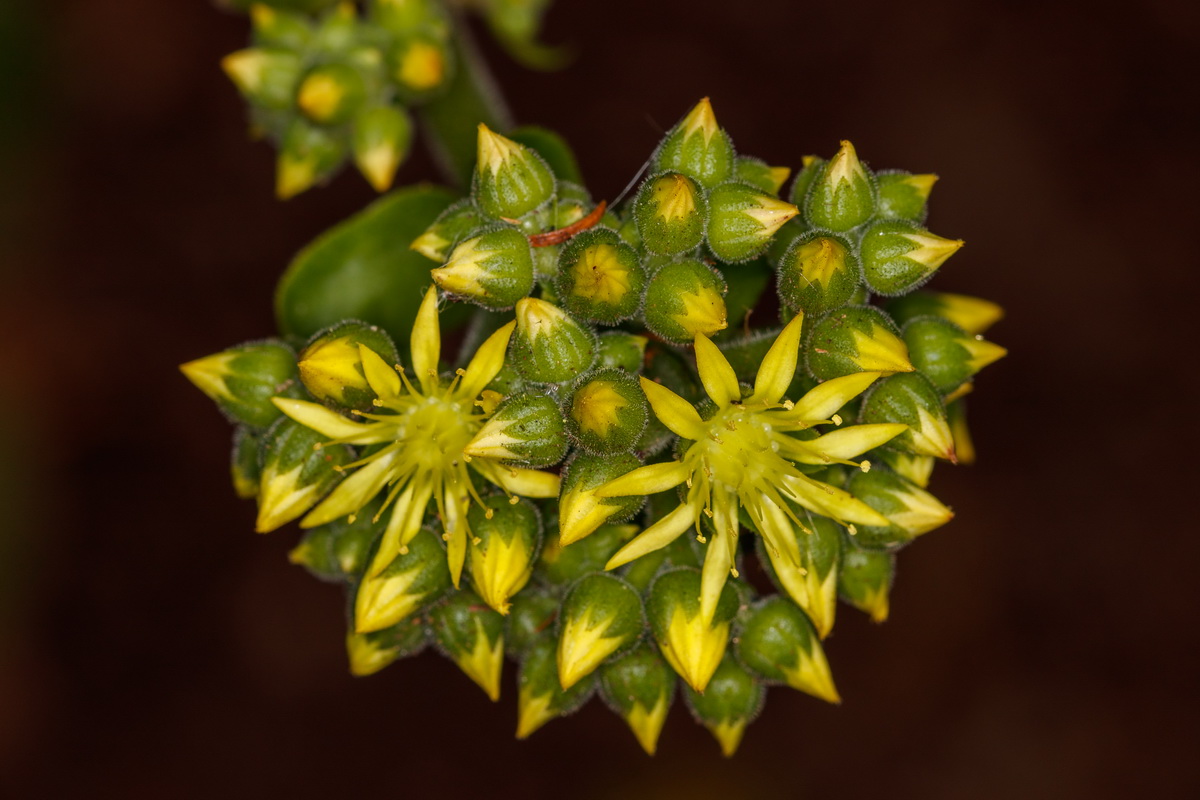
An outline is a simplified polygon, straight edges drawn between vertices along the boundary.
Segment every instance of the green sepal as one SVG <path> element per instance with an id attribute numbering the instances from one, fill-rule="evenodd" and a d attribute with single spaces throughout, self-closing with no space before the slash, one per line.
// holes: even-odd
<path id="1" fill-rule="evenodd" d="M 381 573 L 358 584 L 356 588 L 353 613 L 355 632 L 366 633 L 391 627 L 439 598 L 452 588 L 452 584 L 445 551 L 437 535 L 426 528 L 419 531 L 405 547 Z"/>
<path id="2" fill-rule="evenodd" d="M 844 306 L 831 311 L 811 323 L 805 319 L 805 326 L 808 330 L 804 350 L 808 371 L 817 380 L 822 381 L 859 372 L 910 372 L 913 368 L 909 360 L 907 349 L 894 322 L 882 311 L 873 306 Z"/>
<path id="3" fill-rule="evenodd" d="M 620 453 L 604 456 L 590 455 L 580 450 L 567 463 L 563 471 L 559 507 L 559 541 L 567 546 L 589 537 L 602 526 L 629 520 L 642 506 L 645 501 L 644 497 L 597 498 L 591 493 L 601 485 L 641 466 L 641 461 L 630 453 Z"/>
<path id="4" fill-rule="evenodd" d="M 912 318 L 903 328 L 902 335 L 908 347 L 913 365 L 930 380 L 936 389 L 944 395 L 951 393 L 968 381 L 981 369 L 1004 355 L 1004 349 L 978 336 L 969 336 L 963 329 L 946 319 L 933 316 Z"/>
<path id="5" fill-rule="evenodd" d="M 876 173 L 879 197 L 878 216 L 883 219 L 904 219 L 919 223 L 923 221 L 927 214 L 927 203 L 930 192 L 937 179 L 937 175 L 927 174 L 916 175 L 902 170 L 889 170 Z"/>
<path id="6" fill-rule="evenodd" d="M 851 477 L 848 488 L 851 494 L 889 519 L 893 523 L 887 526 L 857 525 L 854 539 L 860 547 L 870 549 L 897 549 L 911 542 L 914 538 L 937 528 L 953 519 L 953 513 L 930 493 L 900 476 L 882 469 L 874 469 L 866 473 L 859 472 Z"/>
<path id="7" fill-rule="evenodd" d="M 683 173 L 707 188 L 712 188 L 729 179 L 733 174 L 735 162 L 733 145 L 727 133 L 718 126 L 708 98 L 704 98 L 665 136 L 654 155 L 653 165 L 656 170 L 671 171 Z"/>
<path id="8" fill-rule="evenodd" d="M 852 606 L 869 614 L 874 622 L 883 623 L 889 615 L 889 594 L 895 575 L 895 553 L 886 551 L 867 550 L 858 545 L 855 537 L 843 532 L 843 562 L 838 578 L 838 592 L 841 599 Z"/>
<path id="9" fill-rule="evenodd" d="M 859 160 L 852 144 L 844 139 L 837 154 L 832 158 L 818 167 L 804 198 L 804 220 L 813 226 L 836 232 L 848 231 L 868 221 L 873 215 L 877 206 L 877 192 L 874 178 L 869 169 Z"/>
<path id="10" fill-rule="evenodd" d="M 516 304 L 517 328 L 511 337 L 509 359 L 519 374 L 527 380 L 537 383 L 565 383 L 574 380 L 593 366 L 596 356 L 596 335 L 591 329 L 582 325 L 561 309 L 540 299 L 524 298 Z"/>
<path id="11" fill-rule="evenodd" d="M 506 653 L 511 657 L 518 658 L 544 633 L 551 632 L 560 609 L 560 599 L 548 589 L 538 586 L 529 586 L 513 597 L 509 612 L 506 617 L 505 640 Z"/>
<path id="12" fill-rule="evenodd" d="M 503 226 L 486 230 L 457 244 L 449 254 L 445 263 L 431 271 L 433 279 L 443 291 L 489 310 L 498 311 L 511 309 L 518 300 L 529 295 L 534 287 L 534 271 L 533 254 L 526 236 L 514 226 Z"/>
<path id="13" fill-rule="evenodd" d="M 771 167 L 763 160 L 755 157 L 745 156 L 737 156 L 734 175 L 737 180 L 747 183 L 772 195 L 777 196 L 791 173 L 790 167 Z"/>
<path id="14" fill-rule="evenodd" d="M 837 576 L 841 561 L 841 526 L 826 517 L 801 513 L 800 517 L 809 530 L 795 528 L 793 532 L 800 552 L 800 563 L 793 563 L 786 554 L 773 554 L 769 552 L 762 536 L 756 537 L 756 550 L 760 562 L 774 585 L 787 594 L 806 614 L 821 640 L 826 638 L 833 629 L 836 615 L 836 598 Z"/>
<path id="15" fill-rule="evenodd" d="M 536 506 L 528 500 L 520 499 L 513 503 L 506 495 L 492 495 L 484 499 L 483 505 L 473 504 L 467 515 L 468 528 L 473 536 L 468 556 L 472 585 L 486 603 L 501 614 L 508 614 L 511 605 L 509 599 L 522 590 L 529 580 L 542 545 L 542 525 L 541 516 Z"/>
<path id="16" fill-rule="evenodd" d="M 786 597 L 776 595 L 755 603 L 740 616 L 734 638 L 736 655 L 740 661 L 756 675 L 774 684 L 783 684 L 832 703 L 840 702 L 825 655 L 817 634 L 807 616 Z"/>
<path id="17" fill-rule="evenodd" d="M 728 263 L 740 263 L 756 257 L 765 250 L 774 234 L 789 220 L 796 216 L 798 208 L 753 186 L 739 182 L 727 182 L 714 187 L 708 196 L 708 213 L 706 223 L 706 240 L 711 251 L 721 260 Z"/>
<path id="18" fill-rule="evenodd" d="M 648 283 L 642 313 L 646 326 L 657 335 L 671 342 L 692 342 L 698 333 L 710 336 L 726 328 L 728 314 L 724 299 L 727 289 L 724 279 L 717 271 L 694 259 L 668 262 L 655 273 Z"/>
<path id="19" fill-rule="evenodd" d="M 242 499 L 254 499 L 258 493 L 261 470 L 258 458 L 261 442 L 260 434 L 248 425 L 238 425 L 233 435 L 230 462 L 230 475 L 236 496 Z"/>
<path id="20" fill-rule="evenodd" d="M 309 529 L 299 543 L 289 554 L 289 562 L 302 566 L 321 581 L 344 582 L 359 579 L 367 565 L 367 559 L 374 544 L 381 534 L 383 526 L 374 519 L 382 504 L 382 498 L 376 498 L 361 509 L 352 520 L 344 518 Z"/>
<path id="21" fill-rule="evenodd" d="M 340 467 L 354 461 L 354 451 L 349 446 L 329 444 L 326 437 L 285 417 L 276 421 L 262 437 L 259 457 L 261 470 L 256 530 L 261 533 L 269 532 L 304 514 L 326 495 L 342 478 Z"/>
<path id="22" fill-rule="evenodd" d="M 445 262 L 446 258 L 455 246 L 484 228 L 486 223 L 469 196 L 454 202 L 444 209 L 430 225 L 411 242 L 410 248 L 440 265 Z"/>
<path id="23" fill-rule="evenodd" d="M 453 662 L 495 701 L 499 698 L 504 646 L 503 640 L 505 625 L 503 617 L 472 592 L 463 590 L 452 593 L 446 600 L 432 607 L 429 614 L 434 643 L 440 652 Z"/>
<path id="24" fill-rule="evenodd" d="M 365 634 L 347 632 L 346 645 L 351 675 L 362 677 L 376 673 L 398 660 L 416 655 L 426 648 L 429 641 L 429 631 L 422 618 L 408 618 L 387 629 Z"/>
<path id="25" fill-rule="evenodd" d="M 655 753 L 658 739 L 675 694 L 677 680 L 674 672 L 652 645 L 642 642 L 624 655 L 603 665 L 599 671 L 600 696 L 607 706 L 627 723 L 645 751 L 651 756 Z"/>
<path id="26" fill-rule="evenodd" d="M 931 456 L 952 461 L 956 460 L 953 439 L 948 425 L 945 408 L 941 397 L 928 379 L 918 372 L 895 374 L 876 382 L 865 394 L 858 420 L 865 423 L 901 423 L 909 425 L 909 430 L 890 440 L 885 446 L 914 454 Z"/>
<path id="27" fill-rule="evenodd" d="M 594 693 L 598 680 L 594 673 L 587 676 L 567 690 L 563 690 L 559 682 L 556 660 L 556 641 L 553 635 L 544 635 L 531 644 L 524 654 L 518 673 L 518 716 L 517 739 L 524 739 L 551 720 L 572 713 L 586 703 Z"/>
<path id="28" fill-rule="evenodd" d="M 728 326 L 724 331 L 714 334 L 714 339 L 722 339 L 742 334 L 749 326 L 746 318 L 757 307 L 763 293 L 770 281 L 771 269 L 765 260 L 760 258 L 735 265 L 723 265 L 720 269 L 728 290 L 724 298 Z"/>
<path id="29" fill-rule="evenodd" d="M 860 246 L 864 282 L 874 293 L 886 296 L 894 296 L 908 293 L 926 283 L 949 257 L 964 245 L 962 240 L 952 240 L 937 236 L 911 222 L 900 220 L 882 220 L 871 224 L 865 231 Z"/>
<path id="30" fill-rule="evenodd" d="M 802 218 L 807 224 L 807 217 L 805 213 L 805 200 L 809 189 L 825 164 L 825 160 L 815 155 L 803 156 L 801 169 L 796 173 L 789 191 L 789 199 L 792 204 L 800 208 L 802 212 Z"/>
<path id="31" fill-rule="evenodd" d="M 730 655 L 726 654 L 713 675 L 704 693 L 699 693 L 688 686 L 684 685 L 684 696 L 686 704 L 696 720 L 707 728 L 717 741 L 726 757 L 733 756 L 739 745 L 746 727 L 757 718 L 765 702 L 766 688 Z"/>
<path id="32" fill-rule="evenodd" d="M 276 163 L 276 196 L 281 200 L 286 200 L 329 178 L 343 164 L 348 148 L 343 138 L 328 130 L 297 117 L 288 126 L 281 140 Z"/>
<path id="33" fill-rule="evenodd" d="M 569 688 L 591 673 L 603 663 L 628 651 L 639 641 L 646 626 L 645 614 L 640 594 L 620 577 L 607 573 L 592 573 L 581 578 L 572 585 L 565 596 L 557 620 L 559 679 L 564 688 Z"/>
<path id="34" fill-rule="evenodd" d="M 632 373 L 641 372 L 645 361 L 646 347 L 648 341 L 646 337 L 618 330 L 601 333 L 598 338 L 597 368 L 620 368 Z"/>

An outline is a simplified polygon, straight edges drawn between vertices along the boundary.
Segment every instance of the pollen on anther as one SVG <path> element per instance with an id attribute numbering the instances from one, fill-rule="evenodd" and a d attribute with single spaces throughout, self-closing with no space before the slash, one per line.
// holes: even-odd
<path id="1" fill-rule="evenodd" d="M 834 414 L 831 419 L 834 425 L 840 426 L 842 424 L 843 420 L 841 416 L 837 414 Z"/>
<path id="2" fill-rule="evenodd" d="M 739 577 L 739 573 L 737 569 L 735 568 L 731 568 L 731 573 L 732 577 L 736 579 L 737 578 Z"/>
<path id="3" fill-rule="evenodd" d="M 485 519 L 491 520 L 494 516 L 494 509 L 488 507 L 485 512 Z"/>
<path id="4" fill-rule="evenodd" d="M 870 460 L 863 460 L 859 466 L 859 467 L 864 474 L 870 471 L 871 465 Z"/>
<path id="5" fill-rule="evenodd" d="M 509 505 L 515 505 L 519 503 L 520 499 L 517 495 L 510 495 L 509 500 Z"/>
<path id="6" fill-rule="evenodd" d="M 357 514 L 350 514 L 347 518 L 348 524 L 354 524 L 357 518 Z"/>
<path id="7" fill-rule="evenodd" d="M 850 535 L 857 535 L 857 529 L 854 524 L 847 524 L 847 530 Z"/>
<path id="8" fill-rule="evenodd" d="M 482 539 L 479 537 L 474 537 L 472 540 L 472 544 L 477 546 L 482 543 Z"/>

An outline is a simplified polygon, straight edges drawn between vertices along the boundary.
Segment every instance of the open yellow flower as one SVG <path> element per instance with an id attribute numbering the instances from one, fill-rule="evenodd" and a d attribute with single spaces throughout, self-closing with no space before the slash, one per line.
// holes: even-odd
<path id="1" fill-rule="evenodd" d="M 842 463 L 891 439 L 907 429 L 903 424 L 852 425 L 806 440 L 791 435 L 818 425 L 842 423 L 835 412 L 873 383 L 883 373 L 865 372 L 832 379 L 814 388 L 795 403 L 782 397 L 793 380 L 799 355 L 802 314 L 784 328 L 762 361 L 753 389 L 745 398 L 734 371 L 720 350 L 702 333 L 695 337 L 697 367 L 704 389 L 717 408 L 707 420 L 687 401 L 665 387 L 643 377 L 641 384 L 657 417 L 672 431 L 690 443 L 680 460 L 644 466 L 604 484 L 594 492 L 600 498 L 658 493 L 686 483 L 686 500 L 619 550 L 605 566 L 611 570 L 664 546 L 693 526 L 701 542 L 706 541 L 699 521 L 706 516 L 712 521 L 712 540 L 708 542 L 702 577 L 701 610 L 704 620 L 710 623 L 727 577 L 734 569 L 739 528 L 739 507 L 745 509 L 773 555 L 783 554 L 799 566 L 800 559 L 795 530 L 807 531 L 788 502 L 847 524 L 884 525 L 887 519 L 845 491 L 809 477 L 796 466 Z"/>
<path id="2" fill-rule="evenodd" d="M 352 412 L 368 421 L 353 421 L 322 405 L 306 401 L 277 397 L 272 400 L 286 415 L 339 444 L 383 446 L 341 469 L 358 468 L 300 522 L 303 527 L 312 527 L 354 514 L 387 487 L 389 493 L 377 519 L 390 509 L 390 515 L 378 550 L 363 580 L 379 575 L 419 532 L 430 500 L 434 499 L 443 530 L 451 576 L 458 586 L 468 545 L 467 511 L 472 498 L 483 505 L 472 485 L 468 467 L 507 492 L 534 498 L 557 497 L 560 479 L 553 473 L 510 467 L 485 458 L 470 459 L 463 453 L 496 404 L 478 398 L 500 370 L 515 322 L 508 323 L 485 341 L 467 366 L 448 382 L 439 376 L 440 334 L 436 288 L 429 288 L 415 319 L 411 340 L 411 359 L 418 386 L 412 385 L 401 366 L 391 367 L 372 349 L 358 345 L 366 380 L 377 398 L 374 402 L 380 413 Z"/>

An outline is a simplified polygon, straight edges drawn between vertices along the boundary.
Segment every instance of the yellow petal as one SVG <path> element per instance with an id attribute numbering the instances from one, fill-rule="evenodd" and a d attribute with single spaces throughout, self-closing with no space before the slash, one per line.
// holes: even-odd
<path id="1" fill-rule="evenodd" d="M 516 325 L 515 321 L 511 321 L 491 335 L 480 347 L 465 369 L 458 391 L 461 396 L 474 399 L 495 378 L 502 368 L 509 340 Z"/>
<path id="2" fill-rule="evenodd" d="M 787 418 L 798 420 L 821 420 L 829 418 L 848 402 L 859 395 L 881 376 L 882 372 L 861 372 L 828 380 L 809 391 L 795 403 L 794 407 L 787 413 Z"/>
<path id="3" fill-rule="evenodd" d="M 352 421 L 324 406 L 313 402 L 288 398 L 275 397 L 271 400 L 277 408 L 293 420 L 325 436 L 352 444 L 378 443 L 387 439 L 378 436 L 373 426 Z"/>
<path id="4" fill-rule="evenodd" d="M 723 408 L 740 399 L 741 391 L 735 372 L 717 346 L 703 334 L 697 334 L 694 341 L 697 366 L 700 378 L 707 394 L 719 407 Z"/>
<path id="5" fill-rule="evenodd" d="M 476 460 L 471 462 L 471 466 L 484 477 L 508 492 L 530 498 L 544 499 L 557 497 L 560 489 L 560 478 L 557 474 L 530 469 L 500 466 L 485 460 Z"/>
<path id="6" fill-rule="evenodd" d="M 359 344 L 358 348 L 365 376 L 370 387 L 381 400 L 386 401 L 392 400 L 399 396 L 402 384 L 398 374 L 393 367 L 388 365 L 376 352 L 363 344 Z"/>
<path id="7" fill-rule="evenodd" d="M 671 390 L 640 375 L 641 385 L 658 419 L 670 430 L 685 439 L 698 440 L 704 437 L 705 426 L 696 409 L 687 401 Z"/>
<path id="8" fill-rule="evenodd" d="M 677 486 L 685 481 L 689 474 L 689 469 L 681 461 L 668 462 L 643 466 L 610 481 L 597 488 L 594 493 L 597 497 L 604 498 L 647 495 L 657 493 Z"/>
<path id="9" fill-rule="evenodd" d="M 695 523 L 695 512 L 688 504 L 682 504 L 625 545 L 605 565 L 605 570 L 612 570 L 669 544 Z"/>
<path id="10" fill-rule="evenodd" d="M 794 377 L 799 354 L 803 313 L 798 313 L 784 328 L 774 342 L 760 365 L 755 382 L 755 390 L 748 403 L 777 403 L 782 399 Z"/>
<path id="11" fill-rule="evenodd" d="M 440 331 L 437 304 L 438 300 L 436 287 L 431 286 L 427 291 L 420 307 L 414 323 L 411 339 L 411 351 L 413 368 L 421 385 L 427 393 L 438 386 L 438 363 L 440 355 Z"/>
<path id="12" fill-rule="evenodd" d="M 825 464 L 852 458 L 883 444 L 907 430 L 908 425 L 897 423 L 879 423 L 855 425 L 836 430 L 806 442 L 795 442 L 799 447 L 793 460 L 807 464 Z"/>
<path id="13" fill-rule="evenodd" d="M 306 516 L 301 522 L 302 528 L 314 527 L 357 512 L 381 490 L 391 476 L 391 468 L 398 455 L 398 451 L 393 450 L 389 452 L 382 452 L 337 486 L 330 495 Z"/>

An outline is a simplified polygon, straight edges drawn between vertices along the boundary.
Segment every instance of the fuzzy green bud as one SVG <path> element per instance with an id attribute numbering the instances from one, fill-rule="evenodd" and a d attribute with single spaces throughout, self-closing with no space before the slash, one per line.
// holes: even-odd
<path id="1" fill-rule="evenodd" d="M 283 137 L 277 157 L 276 170 L 276 195 L 278 199 L 285 200 L 301 193 L 327 177 L 340 165 L 346 154 L 346 146 L 339 137 L 328 131 L 298 118 L 291 123 Z"/>
<path id="2" fill-rule="evenodd" d="M 387 54 L 389 76 L 403 98 L 410 101 L 426 99 L 446 85 L 454 66 L 450 49 L 442 39 L 423 31 L 410 32 L 395 39 Z"/>
<path id="3" fill-rule="evenodd" d="M 606 369 L 592 373 L 577 385 L 566 407 L 568 429 L 582 447 L 590 453 L 601 455 L 611 455 L 631 450 L 645 428 L 649 414 L 649 404 L 637 379 L 622 369 Z"/>
<path id="4" fill-rule="evenodd" d="M 922 488 L 927 488 L 936 460 L 933 456 L 916 455 L 902 451 L 885 448 L 880 448 L 869 453 L 873 462 L 877 459 L 886 465 L 895 473 Z M 963 461 L 962 454 L 956 443 L 956 453 L 961 464 Z M 947 411 L 948 417 L 950 410 L 948 406 Z"/>
<path id="5" fill-rule="evenodd" d="M 614 324 L 633 315 L 637 310 L 645 284 L 645 272 L 634 248 L 622 241 L 617 233 L 606 228 L 594 228 L 576 236 L 561 250 L 557 265 L 557 293 L 565 308 L 579 318 L 605 324 Z"/>
<path id="6" fill-rule="evenodd" d="M 399 659 L 415 655 L 425 648 L 428 642 L 427 630 L 421 619 L 406 619 L 387 629 L 367 634 L 348 633 L 346 637 L 346 648 L 351 674 L 360 677 L 374 674 Z"/>
<path id="7" fill-rule="evenodd" d="M 445 602 L 431 608 L 430 621 L 435 644 L 450 659 L 495 702 L 499 699 L 504 652 L 504 621 L 501 615 L 485 605 L 479 597 L 468 591 L 454 592 Z"/>
<path id="8" fill-rule="evenodd" d="M 796 538 L 800 556 L 799 563 L 793 562 L 785 553 L 769 551 L 762 536 L 756 542 L 761 564 L 765 565 L 773 582 L 786 593 L 805 613 L 821 639 L 826 638 L 833 629 L 836 613 L 837 577 L 841 559 L 841 526 L 826 517 L 810 515 L 802 520 L 808 529 L 795 528 L 793 534 Z"/>
<path id="9" fill-rule="evenodd" d="M 851 494 L 886 517 L 892 524 L 888 526 L 857 525 L 854 537 L 860 547 L 872 549 L 895 549 L 908 543 L 918 536 L 942 526 L 953 518 L 953 512 L 927 491 L 897 475 L 880 469 L 853 475 L 847 488 Z"/>
<path id="10" fill-rule="evenodd" d="M 859 418 L 863 423 L 903 423 L 909 426 L 908 430 L 889 441 L 887 446 L 917 455 L 927 455 L 957 463 L 954 444 L 942 399 L 928 379 L 918 372 L 891 375 L 875 383 L 865 396 Z"/>
<path id="11" fill-rule="evenodd" d="M 791 174 L 791 169 L 787 167 L 772 167 L 762 160 L 754 157 L 744 156 L 739 156 L 736 160 L 734 176 L 737 180 L 747 183 L 767 193 L 778 196 L 783 185 Z"/>
<path id="12" fill-rule="evenodd" d="M 610 574 L 595 573 L 586 576 L 573 584 L 563 601 L 559 620 L 557 661 L 560 683 L 564 689 L 569 689 L 596 670 L 603 662 L 630 649 L 640 638 L 645 626 L 645 617 L 639 593 L 623 580 Z"/>
<path id="13" fill-rule="evenodd" d="M 654 637 L 663 655 L 675 671 L 696 691 L 703 692 L 721 660 L 728 642 L 731 622 L 738 610 L 739 600 L 731 581 L 725 583 L 718 601 L 711 625 L 705 623 L 701 610 L 701 575 L 699 570 L 680 568 L 661 573 L 651 585 L 647 605 L 647 613 Z"/>
<path id="14" fill-rule="evenodd" d="M 541 519 L 536 507 L 526 499 L 512 503 L 505 495 L 494 495 L 484 499 L 483 505 L 473 504 L 468 514 L 468 527 L 474 536 L 469 553 L 472 585 L 486 603 L 501 614 L 508 614 L 510 606 L 509 600 L 529 582 L 541 543 Z"/>
<path id="15" fill-rule="evenodd" d="M 903 334 L 913 365 L 928 378 L 942 395 L 950 393 L 972 378 L 978 371 L 1006 355 L 1005 349 L 978 336 L 970 336 L 954 323 L 939 317 L 927 316 L 913 319 L 904 326 Z"/>
<path id="16" fill-rule="evenodd" d="M 537 208 L 550 199 L 555 189 L 555 178 L 546 162 L 532 149 L 491 131 L 486 125 L 479 123 L 477 165 L 471 193 L 481 211 L 489 217 L 497 219 L 515 219 Z"/>
<path id="17" fill-rule="evenodd" d="M 511 656 L 519 657 L 544 633 L 551 630 L 559 611 L 560 599 L 548 590 L 540 587 L 530 587 L 512 598 L 509 612 L 506 616 L 505 641 L 506 652 Z"/>
<path id="18" fill-rule="evenodd" d="M 884 220 L 872 224 L 866 231 L 860 244 L 864 279 L 869 289 L 879 295 L 894 296 L 909 292 L 926 282 L 943 263 L 963 246 L 963 240 L 950 240 L 933 234 L 910 222 L 899 220 Z"/>
<path id="19" fill-rule="evenodd" d="M 796 174 L 789 193 L 789 200 L 803 211 L 806 205 L 805 201 L 807 193 L 826 163 L 824 159 L 814 155 L 802 156 L 802 167 Z"/>
<path id="20" fill-rule="evenodd" d="M 816 378 L 821 381 L 858 372 L 909 372 L 913 370 L 906 346 L 899 335 L 899 330 L 885 313 L 871 306 L 849 306 L 831 311 L 816 321 L 809 330 L 805 350 L 808 370 Z"/>
<path id="21" fill-rule="evenodd" d="M 568 462 L 563 474 L 559 506 L 559 543 L 564 547 L 587 537 L 603 525 L 628 520 L 640 509 L 645 501 L 645 497 L 599 498 L 594 493 L 598 487 L 641 466 L 641 462 L 632 454 L 624 453 L 602 456 L 580 453 Z"/>
<path id="22" fill-rule="evenodd" d="M 819 168 L 819 173 L 812 178 L 812 183 L 805 195 L 805 218 L 811 225 L 837 232 L 848 231 L 868 221 L 874 213 L 877 206 L 875 180 L 865 165 L 860 161 L 852 144 L 844 139 L 837 154 Z"/>
<path id="23" fill-rule="evenodd" d="M 660 268 L 648 283 L 643 311 L 646 326 L 656 335 L 673 342 L 692 342 L 697 334 L 711 336 L 727 327 L 727 311 L 724 298 L 727 289 L 724 279 L 715 270 L 692 258 L 668 263 Z"/>
<path id="24" fill-rule="evenodd" d="M 222 69 L 249 103 L 257 107 L 272 110 L 285 111 L 292 108 L 302 68 L 302 61 L 296 53 L 274 48 L 251 48 L 238 51 L 224 57 L 221 62 Z"/>
<path id="25" fill-rule="evenodd" d="M 230 461 L 230 474 L 236 496 L 242 499 L 251 499 L 257 497 L 261 473 L 261 468 L 258 460 L 261 443 L 260 436 L 248 426 L 239 425 L 234 432 Z"/>
<path id="26" fill-rule="evenodd" d="M 933 315 L 942 317 L 959 326 L 969 335 L 980 335 L 1003 317 L 1004 312 L 1002 307 L 988 300 L 965 295 L 923 291 L 918 291 L 889 301 L 886 306 L 889 314 L 901 325 L 919 316 Z"/>
<path id="27" fill-rule="evenodd" d="M 600 334 L 598 341 L 598 355 L 596 364 L 597 368 L 620 368 L 632 373 L 640 372 L 644 364 L 646 345 L 648 341 L 646 337 L 621 331 L 610 331 Z"/>
<path id="28" fill-rule="evenodd" d="M 561 228 L 569 226 L 583 218 L 593 207 L 590 194 L 585 187 L 573 182 L 560 180 L 557 185 L 555 202 L 552 207 L 549 219 L 549 228 Z"/>
<path id="29" fill-rule="evenodd" d="M 400 107 L 379 105 L 363 109 L 355 116 L 352 131 L 352 147 L 355 163 L 361 173 L 378 193 L 386 191 L 391 187 L 397 169 L 409 152 L 413 136 L 413 125 L 410 116 Z"/>
<path id="30" fill-rule="evenodd" d="M 354 457 L 353 451 L 345 445 L 329 445 L 325 437 L 287 418 L 278 421 L 264 434 L 260 456 L 261 471 L 256 531 L 263 533 L 271 531 L 302 515 L 319 501 L 342 477 L 340 467 L 351 462 Z"/>
<path id="31" fill-rule="evenodd" d="M 447 207 L 427 229 L 410 244 L 411 249 L 440 264 L 444 263 L 452 247 L 479 229 L 483 221 L 478 210 L 470 198 L 464 198 Z"/>
<path id="32" fill-rule="evenodd" d="M 859 546 L 850 535 L 843 534 L 843 563 L 838 578 L 838 594 L 845 602 L 869 614 L 874 622 L 883 623 L 889 615 L 889 595 L 895 574 L 895 554 L 887 551 L 868 550 Z"/>
<path id="33" fill-rule="evenodd" d="M 357 8 L 352 2 L 338 2 L 327 10 L 316 22 L 312 47 L 315 52 L 326 53 L 341 53 L 353 48 L 358 42 L 360 31 Z"/>
<path id="34" fill-rule="evenodd" d="M 778 229 L 798 213 L 797 207 L 747 184 L 731 182 L 722 184 L 713 189 L 709 197 L 709 210 L 706 229 L 708 246 L 721 261 L 733 263 L 749 260 L 762 253 Z"/>
<path id="35" fill-rule="evenodd" d="M 179 368 L 191 382 L 218 405 L 219 409 L 231 420 L 257 428 L 266 428 L 282 415 L 271 401 L 271 397 L 279 395 L 294 396 L 298 390 L 298 376 L 295 352 L 283 342 L 268 340 L 238 346 L 210 356 L 185 363 Z"/>
<path id="36" fill-rule="evenodd" d="M 684 688 L 685 700 L 694 717 L 709 730 L 720 746 L 724 757 L 732 757 L 741 743 L 746 727 L 759 715 L 765 700 L 765 687 L 737 662 L 731 655 L 727 655 L 720 663 L 706 689 L 702 694 L 689 687 Z"/>
<path id="37" fill-rule="evenodd" d="M 400 363 L 398 353 L 389 335 L 379 327 L 362 322 L 350 320 L 339 323 L 316 334 L 299 356 L 298 369 L 305 388 L 318 400 L 345 408 L 369 410 L 377 396 L 365 379 L 361 347 L 371 350 L 388 364 Z"/>
<path id="38" fill-rule="evenodd" d="M 851 243 L 838 235 L 809 232 L 798 236 L 779 261 L 777 273 L 777 285 L 780 298 L 788 308 L 814 317 L 849 303 L 860 279 L 859 262 Z"/>
<path id="39" fill-rule="evenodd" d="M 355 633 L 367 633 L 391 627 L 444 594 L 452 585 L 446 556 L 437 536 L 424 528 L 408 543 L 388 566 L 378 574 L 362 581 L 357 588 L 354 604 Z"/>
<path id="40" fill-rule="evenodd" d="M 437 0 L 372 0 L 369 5 L 371 20 L 393 34 L 400 35 L 415 29 L 427 29 L 440 33 L 446 26 L 444 14 Z"/>
<path id="41" fill-rule="evenodd" d="M 532 253 L 527 237 L 514 227 L 502 227 L 463 241 L 454 248 L 444 265 L 430 271 L 435 283 L 444 291 L 490 310 L 504 310 L 512 307 L 520 299 L 529 295 L 535 285 Z"/>
<path id="42" fill-rule="evenodd" d="M 523 393 L 505 399 L 471 441 L 461 451 L 470 458 L 487 458 L 524 466 L 541 467 L 557 463 L 565 456 L 568 445 L 562 415 L 554 399 L 544 394 Z"/>
<path id="43" fill-rule="evenodd" d="M 312 25 L 304 15 L 281 8 L 275 8 L 264 3 L 255 3 L 249 8 L 252 27 L 252 40 L 256 46 L 294 51 L 301 50 L 307 46 L 312 36 Z"/>
<path id="44" fill-rule="evenodd" d="M 800 608 L 786 598 L 777 595 L 758 602 L 741 618 L 735 640 L 738 659 L 756 674 L 773 683 L 781 683 L 831 703 L 840 702 L 829 665 L 813 626 Z"/>
<path id="45" fill-rule="evenodd" d="M 718 126 L 710 101 L 706 96 L 665 137 L 654 156 L 654 168 L 658 170 L 669 170 L 683 173 L 706 187 L 711 188 L 727 180 L 732 176 L 735 164 L 732 142 L 724 130 Z"/>
<path id="46" fill-rule="evenodd" d="M 573 380 L 591 368 L 596 358 L 596 335 L 580 324 L 560 308 L 543 300 L 526 297 L 516 303 L 517 328 L 512 338 L 510 349 L 510 359 L 520 375 L 527 380 L 537 383 L 563 383 Z"/>
<path id="47" fill-rule="evenodd" d="M 362 105 L 366 92 L 365 82 L 357 70 L 346 64 L 333 62 L 316 66 L 309 71 L 299 85 L 296 97 L 297 108 L 310 120 L 321 125 L 336 125 L 348 121 Z"/>
<path id="48" fill-rule="evenodd" d="M 905 171 L 893 170 L 876 174 L 879 198 L 878 217 L 885 219 L 902 219 L 920 223 L 925 217 L 927 212 L 927 201 L 938 176 L 933 174 L 913 174 Z"/>
<path id="49" fill-rule="evenodd" d="M 652 254 L 665 255 L 679 254 L 696 248 L 703 239 L 708 210 L 707 198 L 696 182 L 681 173 L 669 172 L 647 178 L 642 184 L 634 201 L 633 214 L 643 246 Z"/>
<path id="50" fill-rule="evenodd" d="M 382 501 L 374 501 L 362 509 L 353 519 L 343 518 L 307 530 L 302 540 L 289 554 L 289 561 L 303 567 L 320 580 L 342 582 L 358 578 L 365 570 L 372 546 L 383 528 L 375 519 Z"/>
<path id="51" fill-rule="evenodd" d="M 674 696 L 677 675 L 652 646 L 642 643 L 623 656 L 600 667 L 600 694 L 606 705 L 626 722 L 647 754 L 653 755 Z"/>
<path id="52" fill-rule="evenodd" d="M 596 686 L 597 680 L 594 674 L 589 675 L 565 691 L 560 685 L 556 660 L 556 642 L 553 636 L 546 635 L 540 638 L 531 645 L 524 655 L 518 675 L 518 721 L 516 735 L 517 739 L 525 739 L 549 721 L 577 710 L 589 699 Z"/>

